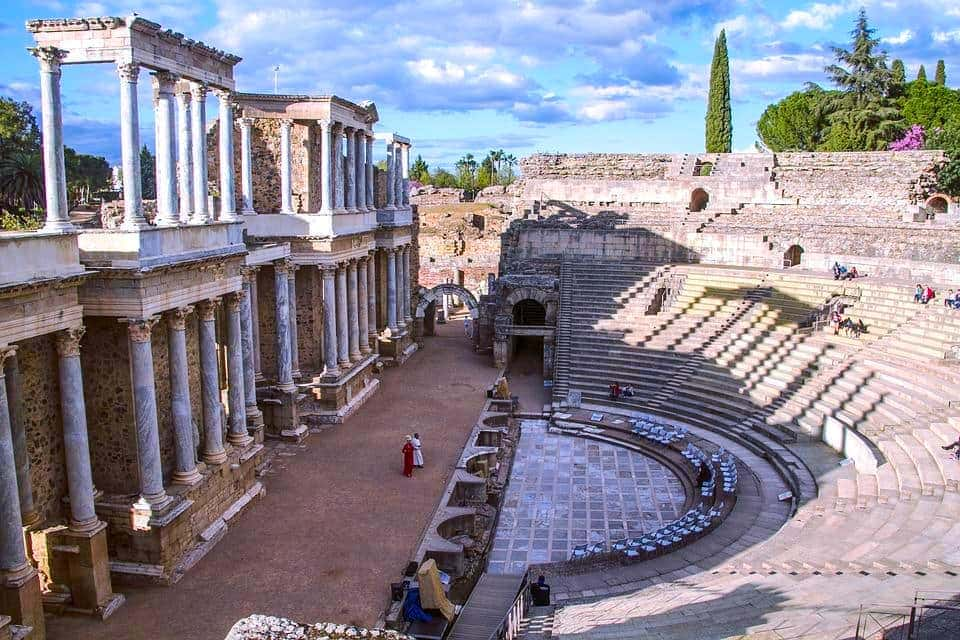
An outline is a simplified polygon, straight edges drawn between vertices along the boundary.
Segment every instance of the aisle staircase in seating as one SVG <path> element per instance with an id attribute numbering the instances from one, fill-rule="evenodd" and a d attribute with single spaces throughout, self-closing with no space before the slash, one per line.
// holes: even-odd
<path id="1" fill-rule="evenodd" d="M 488 640 L 499 637 L 498 632 L 502 627 L 516 602 L 519 590 L 525 586 L 525 575 L 506 575 L 483 573 L 454 622 L 446 640 Z"/>

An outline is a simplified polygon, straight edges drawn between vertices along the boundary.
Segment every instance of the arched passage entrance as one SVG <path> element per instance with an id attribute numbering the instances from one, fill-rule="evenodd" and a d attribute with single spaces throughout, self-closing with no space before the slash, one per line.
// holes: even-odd
<path id="1" fill-rule="evenodd" d="M 926 200 L 925 205 L 928 212 L 928 218 L 932 219 L 936 215 L 948 213 L 949 205 L 949 197 L 943 194 L 934 194 Z"/>
<path id="2" fill-rule="evenodd" d="M 448 295 L 456 297 L 466 306 L 471 318 L 469 338 L 475 339 L 476 321 L 478 314 L 478 303 L 476 297 L 463 286 L 451 283 L 444 283 L 429 289 L 420 286 L 419 293 L 419 300 L 415 312 L 415 338 L 421 342 L 424 335 L 435 335 L 435 321 L 437 305 L 442 301 L 443 296 Z"/>
<path id="3" fill-rule="evenodd" d="M 703 188 L 696 188 L 691 194 L 689 209 L 692 212 L 699 212 L 704 210 L 709 202 L 709 195 Z"/>
<path id="4" fill-rule="evenodd" d="M 785 251 L 783 258 L 783 264 L 785 268 L 796 266 L 801 264 L 803 249 L 800 245 L 794 244 Z"/>

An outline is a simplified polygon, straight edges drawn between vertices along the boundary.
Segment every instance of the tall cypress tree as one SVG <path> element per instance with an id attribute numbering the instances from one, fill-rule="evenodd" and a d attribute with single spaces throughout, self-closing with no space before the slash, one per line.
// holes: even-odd
<path id="1" fill-rule="evenodd" d="M 926 83 L 928 81 L 924 65 L 921 64 L 919 68 L 917 77 L 917 81 L 922 81 Z"/>
<path id="2" fill-rule="evenodd" d="M 707 153 L 729 153 L 732 149 L 732 118 L 730 88 L 729 64 L 725 30 L 721 30 L 716 42 L 712 61 L 705 127 L 705 147 Z"/>
<path id="3" fill-rule="evenodd" d="M 937 63 L 935 74 L 935 82 L 937 85 L 944 86 L 946 85 L 945 63 L 943 59 L 939 59 Z"/>
<path id="4" fill-rule="evenodd" d="M 900 59 L 896 59 L 892 61 L 891 70 L 891 80 L 895 83 L 901 85 L 906 83 L 905 67 L 903 61 Z"/>

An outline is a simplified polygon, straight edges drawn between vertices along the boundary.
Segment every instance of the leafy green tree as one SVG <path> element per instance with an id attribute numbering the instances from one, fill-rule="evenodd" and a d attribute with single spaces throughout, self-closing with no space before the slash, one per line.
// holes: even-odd
<path id="1" fill-rule="evenodd" d="M 937 189 L 952 196 L 960 196 L 960 120 L 952 120 L 942 127 L 930 131 L 926 139 L 925 147 L 928 149 L 945 150 L 949 162 L 938 172 Z"/>
<path id="2" fill-rule="evenodd" d="M 410 178 L 423 184 L 429 183 L 430 181 L 429 165 L 423 160 L 421 155 L 419 153 L 410 170 Z"/>
<path id="3" fill-rule="evenodd" d="M 924 65 L 921 64 L 918 70 L 918 74 L 916 80 L 924 83 L 928 82 L 926 73 Z"/>
<path id="4" fill-rule="evenodd" d="M 935 84 L 942 86 L 946 86 L 946 81 L 945 62 L 942 58 L 937 63 L 935 74 Z"/>
<path id="5" fill-rule="evenodd" d="M 28 152 L 38 150 L 40 141 L 40 135 L 38 126 L 29 103 L 16 101 L 5 97 L 0 97 L 0 157 L 17 152 Z"/>
<path id="6" fill-rule="evenodd" d="M 960 92 L 948 88 L 939 84 L 918 82 L 910 85 L 902 109 L 904 120 L 909 124 L 917 124 L 922 126 L 926 132 L 941 128 L 953 121 L 960 122 Z"/>
<path id="7" fill-rule="evenodd" d="M 437 187 L 448 188 L 456 188 L 458 185 L 457 177 L 445 169 L 437 168 L 431 175 L 429 181 L 432 184 Z"/>
<path id="8" fill-rule="evenodd" d="M 470 191 L 474 190 L 476 186 L 476 174 L 478 166 L 476 161 L 472 153 L 468 153 L 457 161 L 455 165 L 457 172 L 457 186 L 465 190 Z"/>
<path id="9" fill-rule="evenodd" d="M 901 59 L 894 59 L 891 66 L 891 81 L 898 84 L 903 85 L 906 83 L 905 65 Z"/>
<path id="10" fill-rule="evenodd" d="M 151 200 L 156 198 L 155 163 L 155 157 L 144 144 L 140 152 L 141 186 L 142 194 L 142 199 Z"/>
<path id="11" fill-rule="evenodd" d="M 885 96 L 892 77 L 891 71 L 886 67 L 886 53 L 878 50 L 879 38 L 874 37 L 876 30 L 870 27 L 865 11 L 861 8 L 854 29 L 850 32 L 853 39 L 851 49 L 847 50 L 840 47 L 832 47 L 837 64 L 826 66 L 825 71 L 836 86 L 842 90 L 854 96 L 856 104 L 864 105 Z"/>
<path id="12" fill-rule="evenodd" d="M 793 93 L 777 103 L 768 106 L 757 123 L 757 133 L 766 148 L 774 152 L 791 151 L 815 151 L 823 141 L 829 127 L 828 115 L 830 95 L 835 92 L 826 92 L 818 87 L 812 87 L 805 91 Z"/>
<path id="13" fill-rule="evenodd" d="M 705 128 L 705 148 L 708 153 L 729 153 L 732 149 L 732 112 L 731 108 L 729 63 L 725 30 L 721 30 L 716 40 L 711 69 Z"/>
<path id="14" fill-rule="evenodd" d="M 102 157 L 80 154 L 69 147 L 64 147 L 64 155 L 68 192 L 71 202 L 80 203 L 88 203 L 93 195 L 108 188 L 111 175 L 111 169 L 107 161 Z"/>
<path id="15" fill-rule="evenodd" d="M 491 152 L 482 161 L 477 171 L 476 184 L 476 189 L 482 189 L 495 184 L 496 178 L 496 171 L 493 159 L 493 153 Z"/>

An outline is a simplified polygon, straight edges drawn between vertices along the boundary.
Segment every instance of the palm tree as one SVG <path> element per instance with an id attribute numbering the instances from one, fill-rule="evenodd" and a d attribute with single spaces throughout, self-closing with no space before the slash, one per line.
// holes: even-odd
<path id="1" fill-rule="evenodd" d="M 28 211 L 42 208 L 44 200 L 44 192 L 41 155 L 36 151 L 17 151 L 0 160 L 0 205 L 20 218 L 20 211 Z"/>

